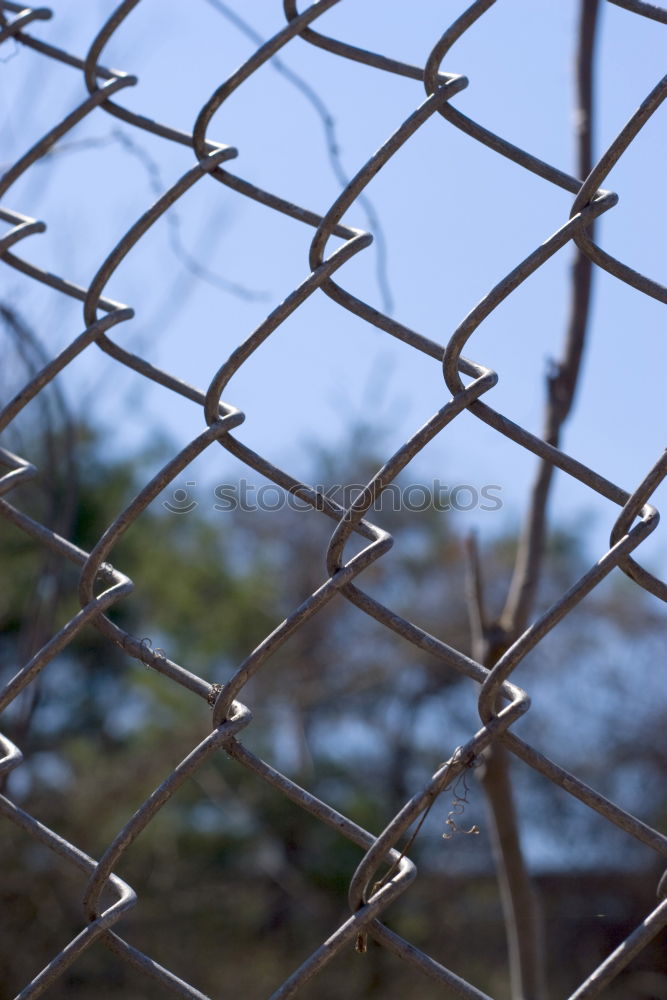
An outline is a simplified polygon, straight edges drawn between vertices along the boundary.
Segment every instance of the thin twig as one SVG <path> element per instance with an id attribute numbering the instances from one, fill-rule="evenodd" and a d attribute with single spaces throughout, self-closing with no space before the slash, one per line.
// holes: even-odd
<path id="1" fill-rule="evenodd" d="M 335 119 L 328 107 L 314 88 L 302 77 L 291 69 L 276 55 L 270 61 L 271 66 L 300 92 L 312 106 L 321 120 L 325 135 L 327 155 L 333 172 L 342 189 L 349 185 L 350 179 L 342 163 Z M 385 313 L 391 316 L 394 306 L 387 271 L 387 252 L 386 241 L 379 216 L 371 200 L 364 194 L 360 194 L 357 200 L 366 215 L 369 227 L 373 234 L 376 250 L 376 278 L 380 292 Z M 267 40 L 235 11 L 221 0 L 205 0 L 209 5 L 223 16 L 256 45 L 261 46 Z"/>
<path id="2" fill-rule="evenodd" d="M 169 243 L 173 253 L 195 277 L 245 301 L 265 301 L 270 297 L 266 291 L 253 289 L 229 279 L 206 267 L 191 254 L 183 244 L 181 233 L 181 218 L 176 209 L 172 208 L 166 216 Z M 167 188 L 163 182 L 159 166 L 157 162 L 144 147 L 123 130 L 115 127 L 111 134 L 114 141 L 120 143 L 124 150 L 139 160 L 145 167 L 151 189 L 156 197 L 160 197 Z"/>

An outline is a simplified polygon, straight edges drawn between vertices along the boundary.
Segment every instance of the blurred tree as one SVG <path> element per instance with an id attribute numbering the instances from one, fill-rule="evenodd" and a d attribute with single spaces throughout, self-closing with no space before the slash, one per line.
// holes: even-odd
<path id="1" fill-rule="evenodd" d="M 119 871 L 137 889 L 141 901 L 124 925 L 131 941 L 214 996 L 222 974 L 239 995 L 265 995 L 337 925 L 346 909 L 346 889 L 361 852 L 220 755 L 187 784 L 140 836 Z M 278 650 L 243 694 L 255 716 L 242 741 L 364 827 L 378 832 L 411 794 L 478 726 L 475 688 L 338 596 Z M 2 727 L 27 756 L 10 780 L 10 794 L 34 815 L 95 857 L 99 856 L 134 810 L 208 731 L 208 709 L 188 692 L 135 661 L 88 626 L 5 713 Z M 213 510 L 175 514 L 156 501 L 114 548 L 113 562 L 136 583 L 132 595 L 112 608 L 113 620 L 209 680 L 224 682 L 244 656 L 326 578 L 325 553 L 332 522 L 314 510 Z M 620 721 L 630 664 L 634 688 L 664 650 L 661 619 L 645 596 L 620 578 L 565 621 L 520 669 L 535 705 L 522 724 L 530 739 L 649 822 L 659 822 L 660 803 L 641 791 L 664 771 L 665 755 L 646 732 L 657 732 L 657 703 L 649 695 L 633 718 Z M 550 955 L 577 941 L 572 966 L 550 969 L 553 985 L 571 990 L 648 910 L 656 873 L 625 837 L 555 788 L 516 768 L 524 845 L 538 858 L 546 893 Z M 388 916 L 390 924 L 496 997 L 505 991 L 502 920 L 481 793 L 474 782 L 444 794 L 410 851 L 427 875 Z M 35 463 L 39 475 L 11 495 L 17 506 L 87 550 L 172 450 L 166 441 L 130 459 L 108 455 L 103 433 L 74 418 L 54 389 L 40 393 L 26 419 L 13 423 L 12 448 Z M 385 501 L 369 518 L 396 535 L 396 547 L 363 574 L 363 586 L 378 599 L 461 651 L 469 649 L 463 547 L 452 519 L 434 503 L 417 512 Z M 80 928 L 82 879 L 5 822 L 0 827 L 5 856 L 0 976 L 11 991 L 19 988 Z M 0 528 L 4 575 L 13 582 L 0 597 L 0 676 L 4 682 L 76 611 L 77 569 L 39 547 L 3 518 Z M 318 997 L 431 995 L 426 986 L 379 948 L 334 966 L 318 981 Z M 340 447 L 313 457 L 313 481 L 332 487 L 365 483 L 379 467 L 377 434 L 357 425 Z M 135 974 L 98 948 L 73 966 L 62 985 L 69 993 L 113 998 L 135 987 Z M 537 603 L 544 607 L 582 571 L 577 534 L 554 534 Z M 498 535 L 484 552 L 488 601 L 501 601 L 511 569 L 515 537 Z M 648 949 L 630 968 L 611 997 L 644 998 L 662 982 L 657 951 Z M 40 363 L 40 348 L 12 309 L 2 313 L 15 345 L 19 382 Z M 454 793 L 467 799 L 459 828 L 480 827 L 481 835 L 443 840 Z M 585 738 L 570 739 L 577 701 L 585 703 Z M 142 997 L 163 995 L 144 983 Z M 234 482 L 217 492 L 236 495 Z"/>
<path id="2" fill-rule="evenodd" d="M 128 935 L 138 946 L 215 995 L 218 972 L 199 958 L 223 936 L 229 958 L 252 948 L 256 961 L 236 964 L 236 990 L 262 996 L 335 926 L 345 909 L 346 887 L 361 853 L 222 757 L 197 775 L 139 838 L 120 871 L 139 890 L 140 904 L 128 920 Z M 435 659 L 395 637 L 340 597 L 298 631 L 243 693 L 256 718 L 242 741 L 358 822 L 378 831 L 415 789 L 477 725 L 475 686 L 445 671 Z M 43 673 L 23 704 L 7 713 L 5 729 L 24 749 L 27 762 L 16 771 L 10 790 L 32 813 L 92 854 L 98 856 L 136 807 L 206 732 L 205 706 L 152 670 L 136 663 L 89 626 Z M 254 646 L 322 581 L 330 522 L 315 511 L 278 510 L 172 514 L 156 501 L 114 551 L 114 563 L 135 581 L 136 590 L 111 611 L 114 619 L 202 676 L 221 682 Z M 473 782 L 461 827 L 481 826 L 481 836 L 442 842 L 452 792 L 444 797 L 412 850 L 428 873 L 427 882 L 390 915 L 390 922 L 484 988 L 502 995 L 503 940 L 481 795 Z M 433 507 L 420 512 L 380 509 L 371 517 L 396 534 L 397 547 L 363 576 L 365 589 L 460 650 L 468 648 L 462 549 L 449 517 Z M 76 896 L 81 882 L 3 823 L 7 865 L 4 894 L 10 908 L 0 964 L 5 981 L 18 988 L 81 925 Z M 14 583 L 2 602 L 0 664 L 4 678 L 75 611 L 76 569 L 60 566 L 41 631 L 34 631 L 34 609 L 47 591 L 43 556 L 14 526 L 1 522 L 0 535 L 5 570 Z M 160 453 L 102 462 L 101 435 L 74 423 L 66 434 L 55 429 L 48 445 L 54 456 L 75 444 L 78 471 L 68 536 L 86 550 L 136 491 Z M 660 623 L 644 601 L 628 614 L 629 588 L 612 589 L 553 637 L 545 665 L 526 664 L 536 706 L 544 689 L 547 707 L 561 661 L 590 657 L 597 626 L 619 607 L 615 662 L 603 665 L 609 684 L 642 649 L 655 651 Z M 519 774 L 519 798 L 529 804 L 522 832 L 528 845 L 550 843 L 560 893 L 566 893 L 566 864 L 595 875 L 605 824 L 529 775 Z M 637 782 L 663 764 L 657 750 L 642 752 L 633 727 L 602 730 L 609 701 L 586 722 L 604 750 L 604 765 L 598 768 L 557 730 L 560 761 L 601 784 L 622 758 Z M 355 981 L 354 995 L 400 996 L 415 984 L 379 949 L 328 976 L 320 995 L 338 997 L 343 983 Z M 128 989 L 133 977 L 113 960 L 89 956 L 70 972 L 66 988 L 110 997 Z M 68 464 L 55 460 L 48 478 L 39 477 L 15 493 L 17 505 L 49 524 L 52 491 L 61 496 Z M 546 601 L 580 570 L 576 538 L 561 533 L 551 551 L 541 601 Z M 349 469 L 336 469 L 332 455 L 321 456 L 319 483 L 363 482 L 379 464 L 372 456 L 349 447 Z M 510 569 L 511 539 L 500 536 L 485 556 L 489 592 L 501 591 Z M 612 830 L 605 865 L 623 880 L 621 854 L 628 845 Z M 608 923 L 593 934 L 596 954 L 629 926 Z M 26 435 L 22 451 L 39 466 L 42 444 Z M 593 966 L 592 949 L 580 948 L 579 978 Z M 490 942 L 482 968 L 474 940 Z M 15 945 L 28 932 L 32 942 L 30 955 Z M 453 865 L 470 873 L 466 885 L 451 874 Z M 637 892 L 637 917 L 646 909 L 645 893 Z M 356 428 L 349 444 L 369 439 Z M 640 725 L 653 724 L 649 704 Z M 28 871 L 34 895 L 23 894 Z M 652 820 L 650 800 L 642 818 Z M 594 837 L 598 853 L 585 850 Z"/>

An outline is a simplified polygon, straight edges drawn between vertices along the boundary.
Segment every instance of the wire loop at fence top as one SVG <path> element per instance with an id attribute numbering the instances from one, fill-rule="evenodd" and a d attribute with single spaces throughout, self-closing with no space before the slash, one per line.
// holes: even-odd
<path id="1" fill-rule="evenodd" d="M 284 0 L 284 25 L 204 102 L 189 133 L 124 107 L 123 90 L 141 95 L 140 66 L 127 72 L 104 68 L 105 48 L 141 0 L 125 0 L 115 8 L 86 53 L 71 53 L 48 42 L 49 9 L 0 1 L 0 41 L 32 49 L 47 62 L 59 62 L 81 74 L 89 95 L 8 168 L 0 182 L 0 219 L 9 227 L 0 237 L 2 266 L 82 303 L 84 327 L 0 411 L 0 429 L 4 429 L 83 352 L 101 349 L 117 363 L 201 408 L 207 428 L 174 456 L 114 519 L 88 553 L 9 502 L 10 493 L 37 474 L 29 459 L 0 449 L 0 513 L 39 547 L 79 567 L 79 609 L 0 691 L 0 709 L 8 707 L 84 629 L 94 629 L 133 659 L 206 700 L 213 709 L 211 732 L 186 756 L 120 830 L 99 860 L 91 858 L 2 795 L 0 809 L 6 819 L 89 877 L 82 903 L 81 930 L 20 993 L 21 1000 L 36 997 L 59 979 L 86 949 L 104 947 L 178 996 L 204 996 L 116 933 L 128 909 L 142 902 L 114 872 L 124 853 L 185 781 L 222 749 L 239 766 L 366 852 L 356 871 L 350 873 L 350 914 L 272 995 L 289 998 L 331 961 L 344 955 L 355 940 L 366 935 L 457 997 L 484 999 L 482 991 L 386 927 L 381 918 L 415 880 L 417 869 L 400 842 L 441 793 L 470 768 L 487 748 L 501 744 L 533 769 L 663 857 L 667 857 L 667 838 L 537 751 L 513 732 L 514 723 L 530 709 L 529 694 L 513 683 L 512 674 L 525 656 L 615 568 L 665 602 L 667 585 L 639 564 L 636 555 L 659 521 L 650 499 L 667 472 L 664 452 L 635 488 L 615 484 L 552 441 L 532 433 L 492 406 L 497 376 L 476 354 L 475 332 L 505 299 L 566 246 L 641 293 L 667 303 L 667 288 L 609 254 L 591 235 L 595 219 L 614 209 L 617 195 L 602 188 L 608 173 L 667 97 L 667 77 L 656 85 L 585 177 L 577 177 L 515 145 L 464 114 L 467 77 L 447 71 L 451 49 L 496 1 L 477 0 L 437 38 L 422 68 L 326 35 L 318 28 L 318 19 L 341 0 L 319 0 L 299 11 L 296 0 Z M 391 548 L 392 536 L 372 522 L 372 505 L 423 448 L 466 411 L 541 460 L 549 469 L 558 469 L 619 508 L 608 551 L 542 615 L 517 632 L 492 668 L 427 632 L 363 590 L 364 572 Z M 249 680 L 260 675 L 273 654 L 336 596 L 342 596 L 383 627 L 437 659 L 441 665 L 479 683 L 480 728 L 412 795 L 378 835 L 365 830 L 244 747 L 243 734 L 253 718 L 241 700 Z M 259 474 L 311 505 L 334 525 L 326 556 L 326 573 L 317 588 L 253 649 L 221 686 L 201 677 L 141 636 L 131 635 L 107 616 L 116 602 L 132 601 L 133 581 L 111 562 L 118 541 L 149 505 L 197 456 L 219 445 Z M 441 345 L 352 294 L 344 285 L 346 264 L 370 245 L 374 234 L 350 223 L 377 173 L 432 118 L 441 119 L 442 129 L 454 129 L 572 196 L 571 210 L 560 226 L 498 282 Z M 347 509 L 243 444 L 243 413 L 223 399 L 229 381 L 277 329 L 318 290 L 343 309 L 440 364 L 451 398 L 389 458 Z M 104 297 L 111 276 L 161 216 L 169 214 L 190 188 L 214 182 L 313 231 L 304 278 L 212 374 L 208 386 L 195 387 L 121 346 L 114 328 L 133 323 L 133 306 Z M 263 65 L 299 39 L 334 56 L 403 78 L 406 89 L 416 85 L 413 111 L 358 170 L 329 207 L 294 204 L 277 191 L 262 189 L 231 168 L 238 151 L 225 131 L 224 102 Z M 32 248 L 49 221 L 32 218 L 12 198 L 12 186 L 85 118 L 110 114 L 138 131 L 192 149 L 191 167 L 142 214 L 98 265 L 88 287 L 34 264 Z M 667 922 L 667 900 L 663 899 L 624 943 L 572 995 L 571 1000 L 598 995 Z M 638 18 L 666 24 L 667 10 L 640 0 L 608 0 Z M 22 750 L 0 732 L 0 771 L 6 774 L 22 765 Z M 350 556 L 347 546 L 353 534 L 365 545 Z M 377 871 L 388 862 L 389 874 L 376 883 Z M 331 236 L 343 241 L 332 250 Z M 107 887 L 112 901 L 101 901 Z"/>

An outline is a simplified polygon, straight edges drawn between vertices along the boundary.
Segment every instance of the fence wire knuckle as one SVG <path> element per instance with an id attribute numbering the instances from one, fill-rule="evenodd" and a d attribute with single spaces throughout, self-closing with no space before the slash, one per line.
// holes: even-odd
<path id="1" fill-rule="evenodd" d="M 117 6 L 83 57 L 48 43 L 48 25 L 33 36 L 29 29 L 53 16 L 48 8 L 32 8 L 0 1 L 0 41 L 32 49 L 37 55 L 81 73 L 88 96 L 7 169 L 0 183 L 0 257 L 7 268 L 83 304 L 84 326 L 61 353 L 49 359 L 0 413 L 1 431 L 83 351 L 100 350 L 168 394 L 178 394 L 203 409 L 206 429 L 169 460 L 107 527 L 92 549 L 86 552 L 9 501 L 8 496 L 37 473 L 29 458 L 0 450 L 0 514 L 44 551 L 78 568 L 80 608 L 0 691 L 0 709 L 6 709 L 84 629 L 93 629 L 133 660 L 201 697 L 212 708 L 211 732 L 175 767 L 129 819 L 98 861 L 0 795 L 3 817 L 87 876 L 80 931 L 18 995 L 23 1000 L 42 995 L 85 950 L 103 946 L 175 995 L 203 999 L 204 995 L 121 937 L 123 916 L 142 901 L 114 872 L 137 837 L 181 786 L 220 750 L 239 768 L 365 851 L 349 885 L 349 915 L 273 994 L 274 999 L 295 996 L 305 983 L 368 936 L 423 975 L 458 996 L 490 1000 L 482 991 L 385 926 L 382 918 L 418 875 L 404 841 L 435 800 L 480 762 L 487 748 L 498 743 L 540 775 L 667 859 L 667 838 L 543 755 L 513 732 L 513 726 L 530 708 L 530 695 L 512 681 L 513 672 L 535 646 L 617 566 L 641 588 L 667 602 L 667 585 L 637 562 L 635 553 L 657 525 L 658 513 L 649 501 L 667 472 L 667 453 L 662 453 L 639 485 L 626 489 L 492 407 L 497 374 L 475 357 L 475 332 L 500 304 L 563 247 L 575 245 L 590 262 L 645 295 L 667 303 L 667 288 L 608 253 L 593 240 L 594 221 L 615 207 L 617 195 L 601 188 L 611 169 L 667 96 L 667 77 L 651 91 L 585 179 L 576 178 L 467 117 L 452 101 L 464 108 L 467 77 L 445 71 L 450 50 L 495 1 L 478 0 L 438 38 L 422 68 L 322 35 L 317 20 L 340 0 L 320 0 L 299 11 L 296 0 L 284 0 L 285 25 L 214 91 L 198 112 L 190 134 L 122 106 L 124 89 L 141 94 L 140 76 L 103 67 L 106 46 L 141 0 L 125 0 Z M 391 548 L 392 537 L 372 521 L 372 506 L 415 456 L 465 411 L 619 508 L 607 552 L 564 594 L 514 638 L 491 669 L 429 633 L 363 589 L 364 573 Z M 381 626 L 437 660 L 443 670 L 454 671 L 479 683 L 479 728 L 388 821 L 379 835 L 365 830 L 248 750 L 242 742 L 243 730 L 252 725 L 251 712 L 240 700 L 250 679 L 260 675 L 273 654 L 338 594 Z M 118 602 L 132 602 L 133 581 L 110 561 L 125 531 L 138 522 L 149 504 L 201 454 L 217 445 L 336 524 L 326 550 L 326 573 L 319 585 L 231 672 L 225 684 L 213 683 L 172 659 L 147 636 L 129 634 L 108 615 Z M 561 225 L 496 284 L 442 345 L 359 299 L 343 286 L 346 264 L 370 245 L 374 234 L 351 224 L 376 173 L 435 115 L 444 129 L 454 129 L 572 196 L 571 211 Z M 318 290 L 364 322 L 440 363 L 451 399 L 390 457 L 353 502 L 346 507 L 251 449 L 237 435 L 245 415 L 223 398 L 229 381 L 258 349 Z M 203 388 L 195 387 L 121 346 L 116 328 L 133 322 L 133 306 L 105 297 L 112 275 L 163 214 L 169 216 L 191 187 L 215 183 L 313 231 L 304 278 L 232 352 Z M 335 202 L 320 212 L 261 188 L 230 169 L 238 149 L 208 133 L 225 131 L 224 102 L 284 46 L 306 44 L 405 80 L 405 88 L 421 83 L 426 93 L 415 92 L 415 110 L 343 186 Z M 31 217 L 11 201 L 11 187 L 86 118 L 115 117 L 128 127 L 192 150 L 192 164 L 132 225 L 102 261 L 86 287 L 32 262 L 31 248 L 49 222 Z M 597 996 L 667 922 L 667 899 L 663 899 L 636 929 L 569 998 Z M 640 0 L 608 0 L 637 17 L 667 24 L 667 10 Z M 0 732 L 0 774 L 21 767 L 22 751 Z M 453 828 L 466 794 L 456 799 L 448 818 Z M 365 545 L 350 556 L 347 546 L 353 537 Z M 106 888 L 112 889 L 112 902 L 101 902 Z"/>

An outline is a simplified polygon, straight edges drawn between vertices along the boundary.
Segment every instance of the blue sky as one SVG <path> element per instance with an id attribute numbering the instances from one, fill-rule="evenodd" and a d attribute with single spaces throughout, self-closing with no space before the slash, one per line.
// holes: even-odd
<path id="1" fill-rule="evenodd" d="M 443 344 L 480 297 L 568 218 L 572 197 L 476 143 L 435 115 L 371 183 L 366 193 L 382 223 L 394 317 Z M 174 224 L 161 220 L 132 252 L 109 283 L 108 294 L 135 307 L 137 318 L 115 330 L 119 342 L 202 388 L 233 349 L 306 276 L 312 231 L 204 178 L 176 207 L 181 245 L 208 272 L 262 295 L 248 300 L 194 277 L 173 250 Z M 351 423 L 362 418 L 387 457 L 448 398 L 439 365 L 343 311 L 322 294 L 315 294 L 253 357 L 226 388 L 224 399 L 247 413 L 239 438 L 298 477 L 311 478 L 310 443 L 340 443 Z M 169 187 L 194 162 L 188 150 L 134 129 L 97 110 L 69 135 L 62 150 L 28 172 L 7 194 L 6 206 L 47 221 L 47 233 L 31 237 L 18 248 L 23 257 L 86 285 L 115 243 L 154 199 L 157 186 Z M 451 50 L 442 69 L 467 75 L 470 85 L 452 101 L 464 113 L 562 169 L 573 172 L 573 68 L 577 4 L 568 0 L 500 0 Z M 593 317 L 580 390 L 564 439 L 565 449 L 626 489 L 633 489 L 665 446 L 663 427 L 664 322 L 661 305 L 598 270 L 595 283 Z M 112 40 L 103 61 L 139 76 L 138 86 L 120 92 L 119 103 L 188 131 L 209 94 L 254 50 L 254 44 L 207 0 L 189 0 L 186 17 L 176 0 L 144 0 Z M 321 120 L 299 90 L 268 64 L 237 91 L 214 118 L 208 134 L 239 149 L 232 172 L 323 214 L 341 190 L 330 162 Z M 488 403 L 539 433 L 548 358 L 558 356 L 567 314 L 571 249 L 566 247 L 502 305 L 475 333 L 465 354 L 500 373 Z M 422 85 L 338 58 L 295 39 L 280 58 L 317 93 L 335 120 L 341 162 L 350 176 L 425 98 Z M 204 428 L 201 410 L 121 367 L 91 345 L 61 378 L 73 405 L 112 427 L 111 448 L 134 448 L 163 431 L 180 447 Z M 604 184 L 619 194 L 619 204 L 600 220 L 599 243 L 610 252 L 660 281 L 665 249 L 664 109 L 655 115 Z M 491 533 L 521 516 L 534 458 L 464 413 L 415 461 L 415 481 L 502 485 L 505 513 L 460 515 Z M 606 147 L 664 72 L 665 27 L 606 3 L 598 42 L 596 152 Z M 80 73 L 10 44 L 4 57 L 7 84 L 0 94 L 1 159 L 9 164 L 86 95 Z M 422 65 L 440 34 L 466 4 L 421 0 L 407 4 L 343 0 L 317 22 L 318 30 L 405 61 Z M 33 325 L 53 354 L 84 329 L 81 307 L 5 268 L 3 294 Z M 54 20 L 30 26 L 30 32 L 81 55 L 116 4 L 109 0 L 53 0 Z M 609 503 L 560 476 L 553 509 L 564 522 L 583 518 L 600 550 L 617 514 Z M 338 275 L 342 285 L 382 309 L 375 245 L 355 257 Z M 276 0 L 226 3 L 266 38 L 283 26 L 282 4 Z M 219 450 L 206 453 L 183 479 L 208 483 L 244 472 Z M 656 569 L 667 548 L 659 531 L 641 550 Z M 369 229 L 365 208 L 356 202 L 344 217 L 349 224 Z"/>

